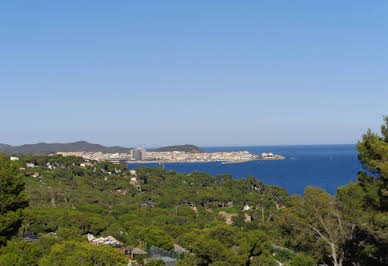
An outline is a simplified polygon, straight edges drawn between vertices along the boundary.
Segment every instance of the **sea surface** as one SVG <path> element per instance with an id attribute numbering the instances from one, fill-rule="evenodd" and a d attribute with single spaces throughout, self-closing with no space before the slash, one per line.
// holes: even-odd
<path id="1" fill-rule="evenodd" d="M 331 194 L 335 194 L 337 187 L 344 185 L 356 180 L 357 173 L 362 167 L 357 157 L 358 153 L 354 145 L 311 145 L 301 146 L 259 146 L 237 147 L 202 147 L 207 152 L 220 152 L 241 151 L 245 150 L 255 154 L 272 152 L 286 157 L 286 160 L 281 160 L 253 161 L 244 163 L 232 164 L 223 164 L 220 162 L 196 163 L 165 163 L 165 170 L 175 170 L 179 172 L 188 173 L 195 171 L 205 172 L 213 175 L 229 173 L 235 178 L 244 178 L 249 175 L 253 176 L 260 180 L 266 184 L 282 186 L 288 190 L 289 194 L 297 193 L 302 194 L 306 186 L 317 186 L 323 188 Z M 133 169 L 142 166 L 152 166 L 161 167 L 161 165 L 154 163 L 146 164 L 129 164 L 129 168 Z"/>

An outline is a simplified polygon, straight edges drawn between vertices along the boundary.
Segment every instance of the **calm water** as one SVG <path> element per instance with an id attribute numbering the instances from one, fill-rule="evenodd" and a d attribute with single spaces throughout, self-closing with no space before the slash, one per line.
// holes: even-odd
<path id="1" fill-rule="evenodd" d="M 238 164 L 223 164 L 219 162 L 201 163 L 175 163 L 165 164 L 166 170 L 175 170 L 179 172 L 189 173 L 193 171 L 199 171 L 206 172 L 212 175 L 227 173 L 232 174 L 234 178 L 242 178 L 251 175 L 264 182 L 265 184 L 278 185 L 286 188 L 290 194 L 295 193 L 303 194 L 304 188 L 309 185 L 317 186 L 325 189 L 330 193 L 334 194 L 338 186 L 347 184 L 351 181 L 355 181 L 357 173 L 362 167 L 357 158 L 357 152 L 354 145 L 311 145 L 307 146 L 261 146 L 239 147 L 207 147 L 203 149 L 207 152 L 230 151 L 237 151 L 246 150 L 252 153 L 259 154 L 263 152 L 271 152 L 285 156 L 286 160 L 270 161 L 256 161 Z M 129 168 L 136 168 L 142 166 L 160 166 L 157 164 L 129 164 Z"/>

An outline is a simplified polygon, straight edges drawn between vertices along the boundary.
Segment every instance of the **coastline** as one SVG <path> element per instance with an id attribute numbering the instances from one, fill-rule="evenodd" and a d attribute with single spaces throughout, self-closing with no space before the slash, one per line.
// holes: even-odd
<path id="1" fill-rule="evenodd" d="M 270 161 L 277 160 L 283 160 L 287 158 L 283 157 L 280 157 L 282 158 L 268 158 L 254 159 L 250 160 L 234 161 L 223 161 L 222 164 L 233 164 L 244 163 L 254 161 L 268 161 L 272 160 Z"/>
<path id="2" fill-rule="evenodd" d="M 279 160 L 283 160 L 287 158 L 283 157 L 280 157 L 282 158 L 266 158 L 256 159 L 246 160 L 226 161 L 215 161 L 217 160 L 211 161 L 199 161 L 187 160 L 189 161 L 173 160 L 163 161 L 159 160 L 151 161 L 128 161 L 125 163 L 130 164 L 149 164 L 153 163 L 158 164 L 179 163 L 203 163 L 220 162 L 223 164 L 234 164 L 245 163 L 255 161 L 260 161 Z"/>

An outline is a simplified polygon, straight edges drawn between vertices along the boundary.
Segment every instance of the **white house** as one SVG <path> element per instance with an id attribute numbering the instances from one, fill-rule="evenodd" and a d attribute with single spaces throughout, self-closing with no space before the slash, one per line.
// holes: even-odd
<path id="1" fill-rule="evenodd" d="M 247 204 L 246 203 L 243 209 L 245 211 L 247 211 L 253 208 Z"/>

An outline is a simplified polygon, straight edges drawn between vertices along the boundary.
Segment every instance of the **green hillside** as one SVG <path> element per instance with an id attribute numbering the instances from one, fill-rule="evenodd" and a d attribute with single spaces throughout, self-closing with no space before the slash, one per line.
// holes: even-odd
<path id="1" fill-rule="evenodd" d="M 6 150 L 10 154 L 28 154 L 43 155 L 54 154 L 57 152 L 70 152 L 75 151 L 94 152 L 117 153 L 115 152 L 124 153 L 130 152 L 131 148 L 116 146 L 109 147 L 97 144 L 93 144 L 85 141 L 78 141 L 71 143 L 46 143 L 26 144 L 18 146 L 13 146 L 4 144 L 0 144 L 0 150 Z"/>
<path id="2" fill-rule="evenodd" d="M 299 195 L 289 195 L 283 187 L 266 185 L 252 176 L 236 180 L 227 174 L 213 176 L 198 172 L 184 174 L 159 168 L 140 167 L 134 172 L 125 166 L 104 162 L 91 161 L 76 157 L 21 155 L 18 161 L 10 161 L 6 154 L 0 155 L 0 247 L 0 265 L 125 265 L 129 258 L 121 250 L 108 246 L 92 245 L 87 242 L 86 235 L 111 236 L 122 242 L 127 249 L 138 248 L 145 249 L 151 245 L 170 253 L 178 245 L 187 252 L 178 256 L 179 265 L 276 265 L 280 262 L 286 265 L 314 265 L 318 264 L 337 265 L 386 265 L 388 251 L 387 194 L 388 118 L 380 136 L 368 131 L 358 145 L 361 163 L 375 174 L 360 171 L 357 182 L 339 188 L 334 197 L 317 187 L 306 187 L 303 198 Z M 38 241 L 28 242 L 19 239 L 22 234 L 41 236 Z M 23 190 L 23 181 L 29 200 L 28 208 Z M 143 263 L 143 258 L 137 258 L 139 263 Z"/>
<path id="3" fill-rule="evenodd" d="M 190 153 L 203 153 L 204 151 L 200 148 L 198 146 L 187 144 L 183 145 L 169 146 L 162 147 L 155 149 L 150 150 L 152 151 L 163 152 L 178 151 Z"/>

